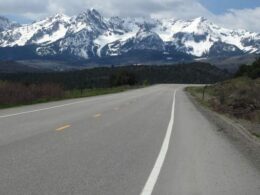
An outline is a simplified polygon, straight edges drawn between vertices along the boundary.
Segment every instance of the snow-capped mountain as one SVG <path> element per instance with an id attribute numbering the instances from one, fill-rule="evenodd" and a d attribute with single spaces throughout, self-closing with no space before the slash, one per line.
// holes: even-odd
<path id="1" fill-rule="evenodd" d="M 15 51 L 26 52 L 26 58 L 70 58 L 82 60 L 96 60 L 119 57 L 134 53 L 141 55 L 143 53 L 139 51 L 156 53 L 160 60 L 170 60 L 190 58 L 205 58 L 213 56 L 221 57 L 255 53 L 260 53 L 260 34 L 251 32 L 244 30 L 232 30 L 220 27 L 203 18 L 196 18 L 192 20 L 163 19 L 139 18 L 122 18 L 118 17 L 106 18 L 100 15 L 96 10 L 92 9 L 82 13 L 76 16 L 70 17 L 63 14 L 59 14 L 52 16 L 40 21 L 25 25 L 12 27 L 5 25 L 4 19 L 0 18 L 0 28 L 4 29 L 0 32 L 0 59 L 20 59 L 22 55 L 16 57 L 15 53 L 9 54 Z M 7 20 L 6 24 L 12 24 Z"/>
<path id="2" fill-rule="evenodd" d="M 16 27 L 20 27 L 20 25 L 16 23 L 12 22 L 8 19 L 2 16 L 0 16 L 0 32 L 3 31 L 15 28 Z"/>

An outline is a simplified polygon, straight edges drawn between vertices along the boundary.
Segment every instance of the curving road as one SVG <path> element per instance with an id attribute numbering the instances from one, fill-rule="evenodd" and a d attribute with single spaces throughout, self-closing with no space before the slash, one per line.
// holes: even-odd
<path id="1" fill-rule="evenodd" d="M 63 194 L 90 195 L 182 195 L 259 195 L 260 189 L 260 175 L 258 171 L 217 129 L 193 105 L 182 90 L 184 85 L 158 85 L 156 86 L 110 95 L 49 103 L 2 110 L 0 112 L 0 194 L 9 195 L 23 194 L 30 195 L 38 194 L 49 195 Z"/>

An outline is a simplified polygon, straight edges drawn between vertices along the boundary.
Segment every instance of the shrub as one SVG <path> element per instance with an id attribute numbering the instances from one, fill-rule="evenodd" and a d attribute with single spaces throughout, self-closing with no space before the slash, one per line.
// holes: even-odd
<path id="1" fill-rule="evenodd" d="M 237 77 L 246 76 L 247 76 L 253 79 L 260 78 L 260 57 L 251 65 L 242 65 L 237 72 L 235 76 Z"/>
<path id="2" fill-rule="evenodd" d="M 259 120 L 260 100 L 259 102 L 260 96 L 260 78 L 254 80 L 247 77 L 241 77 L 235 79 L 216 84 L 211 87 L 214 91 L 213 97 L 209 102 L 212 108 L 217 111 L 230 114 L 236 117 L 241 118 L 252 120 Z"/>
<path id="3" fill-rule="evenodd" d="M 0 82 L 0 105 L 4 106 L 5 105 L 22 104 L 26 104 L 31 103 L 37 101 L 43 101 L 60 98 L 64 96 L 64 91 L 60 85 L 54 84 L 48 83 L 50 84 L 44 84 L 34 85 L 36 84 L 31 85 L 27 85 L 19 83 L 5 82 Z"/>

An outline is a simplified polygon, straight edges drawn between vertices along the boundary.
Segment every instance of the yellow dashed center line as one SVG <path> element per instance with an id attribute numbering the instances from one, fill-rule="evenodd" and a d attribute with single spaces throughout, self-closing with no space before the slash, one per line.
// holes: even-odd
<path id="1" fill-rule="evenodd" d="M 99 113 L 92 116 L 95 118 L 97 118 L 101 117 L 101 114 Z"/>
<path id="2" fill-rule="evenodd" d="M 67 125 L 60 127 L 55 130 L 57 131 L 62 131 L 72 126 L 70 125 Z"/>

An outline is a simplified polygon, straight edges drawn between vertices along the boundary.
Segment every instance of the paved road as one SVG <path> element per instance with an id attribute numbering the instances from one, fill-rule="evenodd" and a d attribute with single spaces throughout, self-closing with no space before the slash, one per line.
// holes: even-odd
<path id="1" fill-rule="evenodd" d="M 30 195 L 42 194 L 47 195 L 66 194 L 87 195 L 147 195 L 151 194 L 158 195 L 233 195 L 259 195 L 260 189 L 260 174 L 253 166 L 220 132 L 216 131 L 216 127 L 200 114 L 182 91 L 183 85 L 158 85 L 156 86 L 110 95 L 36 105 L 4 110 L 0 110 L 0 194 L 9 195 L 23 194 Z M 174 99 L 174 90 L 179 89 Z"/>

